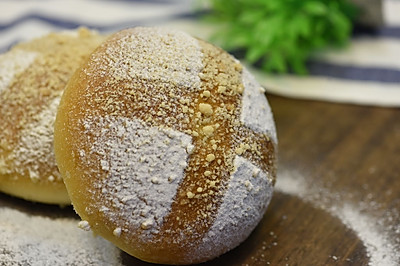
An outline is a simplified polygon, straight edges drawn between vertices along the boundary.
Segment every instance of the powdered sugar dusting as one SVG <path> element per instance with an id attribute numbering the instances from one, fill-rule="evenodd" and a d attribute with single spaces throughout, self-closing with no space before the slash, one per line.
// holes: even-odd
<path id="1" fill-rule="evenodd" d="M 248 70 L 244 68 L 242 74 L 242 81 L 244 85 L 243 98 L 242 103 L 241 122 L 248 126 L 252 129 L 259 132 L 268 133 L 269 137 L 270 135 L 276 144 L 277 142 L 277 138 L 274 120 L 273 119 L 272 112 L 268 103 L 267 99 L 264 94 L 265 91 Z"/>
<path id="2" fill-rule="evenodd" d="M 24 71 L 35 59 L 38 53 L 19 50 L 14 50 L 0 56 L 0 94 L 4 90 L 9 87 L 10 83 L 14 79 L 15 75 Z"/>
<path id="3" fill-rule="evenodd" d="M 77 227 L 77 220 L 67 218 L 51 219 L 46 217 L 36 216 L 31 216 L 19 211 L 3 206 L 0 210 L 0 265 L 7 265 L 51 266 L 56 265 L 122 265 L 119 258 L 121 252 L 110 243 L 99 237 L 93 237 L 92 233 L 83 231 Z"/>
<path id="4" fill-rule="evenodd" d="M 189 153 L 193 147 L 191 137 L 181 132 L 165 128 L 146 126 L 141 120 L 118 117 L 99 118 L 95 123 L 91 121 L 85 121 L 86 130 L 92 132 L 100 128 L 102 129 L 92 146 L 90 152 L 99 154 L 100 164 L 103 171 L 107 172 L 107 176 L 98 187 L 105 200 L 102 206 L 93 206 L 102 212 L 115 225 L 114 234 L 119 236 L 125 232 L 143 229 L 142 237 L 150 237 L 159 232 L 164 216 L 168 214 L 179 184 L 183 179 Z"/>
<path id="5" fill-rule="evenodd" d="M 51 177 L 40 172 L 40 169 L 49 169 L 56 165 L 53 149 L 53 137 L 54 131 L 53 126 L 57 109 L 61 95 L 53 99 L 46 108 L 44 107 L 42 111 L 32 117 L 32 123 L 29 123 L 21 132 L 21 137 L 14 150 L 10 155 L 15 165 L 15 171 L 22 175 L 28 174 L 32 181 L 37 181 L 41 178 L 46 178 L 50 181 L 56 180 L 60 181 L 61 177 L 58 171 L 53 171 Z M 28 173 L 22 172 L 24 171 L 28 171 Z M 47 167 L 43 167 L 44 164 Z"/>
<path id="6" fill-rule="evenodd" d="M 177 86 L 183 86 L 191 90 L 200 88 L 200 80 L 198 74 L 203 67 L 202 60 L 202 54 L 199 46 L 197 40 L 184 32 L 161 28 L 145 28 L 137 27 L 132 30 L 132 34 L 123 37 L 116 42 L 119 49 L 110 47 L 105 51 L 108 62 L 107 68 L 111 68 L 114 76 L 118 80 L 128 78 L 133 79 L 137 79 L 167 83 L 173 82 Z"/>
<path id="7" fill-rule="evenodd" d="M 370 216 L 362 211 L 361 202 L 358 207 L 346 202 L 341 203 L 340 196 L 332 194 L 328 189 L 321 187 L 315 185 L 311 186 L 307 184 L 303 177 L 298 173 L 294 173 L 286 171 L 280 173 L 276 186 L 276 190 L 285 193 L 296 196 L 314 205 L 327 211 L 334 216 L 338 217 L 342 222 L 356 233 L 365 246 L 370 260 L 369 265 L 374 266 L 396 266 L 400 261 L 400 254 L 395 251 L 400 249 L 399 243 L 393 241 L 393 237 L 392 233 L 386 230 L 385 222 L 392 220 L 395 216 L 400 214 L 394 211 L 390 214 L 387 214 L 380 217 Z M 400 234 L 400 229 L 397 229 L 397 234 Z M 369 208 L 367 205 L 365 208 Z"/>
<path id="8" fill-rule="evenodd" d="M 79 139 L 78 144 L 64 143 L 67 156 L 76 161 L 78 166 L 69 179 L 67 174 L 65 180 L 68 189 L 72 188 L 72 200 L 80 216 L 89 222 L 93 231 L 102 234 L 131 254 L 136 254 L 139 249 L 142 257 L 161 263 L 197 263 L 221 255 L 218 251 L 207 253 L 193 252 L 194 248 L 202 244 L 203 238 L 216 219 L 235 168 L 235 156 L 239 155 L 252 163 L 252 167 L 239 166 L 250 171 L 239 170 L 247 176 L 233 179 L 257 176 L 264 171 L 266 182 L 272 186 L 275 175 L 276 148 L 266 132 L 255 132 L 240 121 L 242 95 L 244 87 L 241 74 L 243 67 L 228 54 L 209 44 L 180 32 L 156 28 L 133 28 L 115 34 L 92 54 L 89 61 L 66 91 L 77 89 L 77 103 L 68 102 L 60 109 L 65 114 L 74 113 L 65 128 L 68 138 Z M 239 216 L 231 217 L 228 231 L 236 230 L 236 225 L 243 221 L 252 228 L 259 220 L 255 209 L 245 207 L 252 193 L 241 194 L 245 200 L 241 206 L 251 214 L 246 218 Z M 225 251 L 243 240 L 243 234 L 237 234 L 235 240 L 223 242 Z M 254 188 L 251 180 L 246 180 L 237 187 L 250 191 Z M 223 231 L 213 238 L 230 240 L 221 235 Z M 262 206 L 268 202 L 257 196 Z M 88 184 L 81 190 L 80 182 Z M 229 195 L 238 195 L 231 191 Z"/>
<path id="9" fill-rule="evenodd" d="M 263 216 L 271 199 L 273 191 L 273 186 L 267 174 L 248 160 L 240 156 L 236 156 L 234 162 L 236 170 L 232 175 L 228 185 L 228 189 L 224 195 L 223 202 L 218 211 L 217 218 L 205 237 L 202 244 L 199 248 L 203 254 L 218 253 L 222 253 L 240 244 L 243 240 L 247 238 L 259 222 Z"/>
<path id="10" fill-rule="evenodd" d="M 69 200 L 56 164 L 53 152 L 53 124 L 61 94 L 70 77 L 95 47 L 106 38 L 83 28 L 77 30 L 75 34 L 65 34 L 51 33 L 40 38 L 18 44 L 2 57 L 5 61 L 0 60 L 0 86 L 2 90 L 0 98 L 0 175 L 5 182 L 13 185 L 4 187 L 5 192 L 14 195 L 41 202 L 52 203 L 68 204 Z M 28 184 L 36 191 L 27 192 L 25 184 L 30 181 L 36 184 Z M 3 86 L 7 86 L 5 90 Z"/>

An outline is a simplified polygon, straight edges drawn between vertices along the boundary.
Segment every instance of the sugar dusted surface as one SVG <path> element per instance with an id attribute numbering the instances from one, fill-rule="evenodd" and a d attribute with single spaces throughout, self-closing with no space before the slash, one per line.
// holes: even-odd
<path id="1" fill-rule="evenodd" d="M 199 89 L 200 79 L 198 75 L 203 66 L 201 60 L 202 56 L 197 41 L 187 34 L 182 32 L 168 29 L 156 28 L 150 28 L 147 30 L 136 30 L 135 34 L 127 35 L 119 39 L 116 45 L 121 49 L 114 49 L 110 48 L 105 51 L 108 62 L 107 68 L 112 70 L 114 78 L 118 80 L 126 78 L 135 79 L 140 79 L 150 81 L 156 80 L 157 82 L 168 83 L 172 82 L 175 86 L 184 86 L 191 90 Z"/>
<path id="2" fill-rule="evenodd" d="M 106 117 L 84 122 L 86 132 L 94 132 L 99 131 L 96 140 L 90 148 L 89 153 L 98 154 L 100 168 L 107 173 L 107 177 L 103 180 L 92 194 L 98 194 L 102 201 L 94 201 L 95 206 L 87 206 L 88 211 L 100 210 L 118 229 L 115 234 L 119 235 L 142 229 L 142 237 L 149 238 L 158 233 L 165 215 L 169 213 L 178 186 L 183 179 L 189 153 L 192 148 L 191 137 L 181 132 L 157 127 L 149 127 L 139 120 L 126 118 Z"/>
<path id="3" fill-rule="evenodd" d="M 23 72 L 35 59 L 38 54 L 39 53 L 33 52 L 17 50 L 13 51 L 2 55 L 0 55 L 0 94 L 4 90 L 9 87 L 10 84 L 13 80 L 15 76 L 19 73 Z"/>
<path id="4" fill-rule="evenodd" d="M 44 107 L 42 111 L 32 117 L 33 122 L 28 124 L 21 132 L 21 138 L 10 156 L 13 160 L 16 167 L 15 170 L 21 175 L 27 174 L 33 182 L 37 182 L 42 175 L 40 168 L 50 168 L 56 165 L 53 149 L 53 138 L 54 130 L 53 130 L 55 115 L 61 96 L 57 96 L 51 101 L 48 106 Z M 58 171 L 49 175 L 49 181 L 54 181 L 54 179 L 60 181 L 61 177 Z"/>
<path id="5" fill-rule="evenodd" d="M 263 216 L 272 197 L 273 190 L 273 186 L 267 175 L 258 167 L 248 160 L 240 156 L 236 156 L 234 162 L 236 170 L 232 175 L 226 192 L 224 196 L 223 202 L 218 211 L 218 213 L 213 225 L 203 239 L 203 244 L 198 248 L 202 251 L 199 253 L 213 253 L 217 250 L 222 253 L 240 244 L 243 240 L 247 238 Z"/>
<path id="6" fill-rule="evenodd" d="M 120 243 L 120 238 L 130 245 L 125 250 L 135 254 L 137 246 L 145 259 L 162 263 L 189 263 L 200 262 L 220 255 L 221 250 L 213 249 L 214 253 L 195 252 L 214 223 L 225 198 L 232 175 L 236 171 L 235 158 L 238 154 L 258 168 L 256 175 L 262 173 L 272 187 L 275 177 L 275 144 L 268 132 L 255 131 L 240 120 L 243 94 L 242 67 L 239 62 L 221 49 L 177 31 L 157 28 L 143 28 L 139 27 L 123 31 L 114 35 L 95 52 L 79 74 L 71 87 L 78 95 L 74 103 L 67 102 L 64 113 L 72 112 L 71 123 L 65 131 L 68 138 L 73 139 L 77 144 L 64 143 L 71 146 L 72 161 L 77 157 L 79 173 L 73 174 L 71 184 L 85 183 L 89 189 L 76 191 L 76 208 L 81 216 L 90 223 L 93 231 L 106 231 L 109 239 Z M 97 218 L 106 222 L 104 228 L 96 227 Z M 231 248 L 244 239 L 237 239 L 225 245 Z M 253 227 L 256 222 L 251 220 L 253 216 L 247 220 L 239 220 Z M 142 139 L 152 138 L 142 145 L 144 151 L 138 151 Z M 168 142 L 164 132 L 175 132 Z M 91 203 L 89 209 L 80 200 Z M 65 180 L 68 188 L 70 180 L 68 176 Z M 129 145 L 134 145 L 133 152 L 129 151 Z M 155 201 L 163 198 L 164 205 Z M 253 184 L 248 180 L 246 189 Z M 172 163 L 167 161 L 180 157 Z M 155 159 L 161 155 L 161 162 Z M 165 186 L 165 191 L 158 186 Z M 230 212 L 228 207 L 223 212 Z M 169 151 L 176 150 L 172 155 Z"/>
<path id="7" fill-rule="evenodd" d="M 247 69 L 243 69 L 242 80 L 243 80 L 244 88 L 242 104 L 241 121 L 255 131 L 268 133 L 271 136 L 275 143 L 277 143 L 277 138 L 276 131 L 271 109 L 265 96 L 265 91 L 252 75 Z"/>
<path id="8" fill-rule="evenodd" d="M 89 54 L 105 37 L 90 31 L 84 28 L 80 28 L 72 33 L 52 33 L 40 38 L 18 44 L 5 54 L 1 56 L 0 63 L 0 169 L 1 179 L 12 185 L 13 189 L 7 190 L 7 193 L 19 195 L 19 187 L 23 191 L 27 183 L 31 182 L 32 188 L 37 189 L 30 195 L 26 195 L 28 199 L 54 203 L 67 204 L 69 200 L 56 164 L 53 151 L 53 125 L 60 96 L 67 82 L 73 73 Z M 48 189 L 49 193 L 42 197 L 42 189 Z M 51 193 L 54 186 L 57 195 Z"/>

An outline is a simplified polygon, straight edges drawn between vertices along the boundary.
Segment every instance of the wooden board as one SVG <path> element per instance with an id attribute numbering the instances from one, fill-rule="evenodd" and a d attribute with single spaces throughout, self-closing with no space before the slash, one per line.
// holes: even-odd
<path id="1" fill-rule="evenodd" d="M 275 116 L 279 141 L 279 167 L 276 191 L 267 212 L 259 225 L 249 238 L 237 248 L 219 258 L 201 265 L 365 265 L 369 263 L 386 262 L 397 265 L 400 249 L 400 109 L 390 109 L 337 104 L 313 101 L 295 100 L 274 96 L 268 96 Z M 33 213 L 51 217 L 76 217 L 71 207 L 60 209 L 59 207 L 34 204 L 0 194 L 0 206 L 7 206 L 29 213 Z M 122 259 L 124 265 L 152 265 L 123 254 Z"/>

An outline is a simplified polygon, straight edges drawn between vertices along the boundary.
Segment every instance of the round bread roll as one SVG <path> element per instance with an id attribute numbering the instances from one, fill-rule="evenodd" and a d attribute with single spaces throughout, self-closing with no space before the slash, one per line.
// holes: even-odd
<path id="1" fill-rule="evenodd" d="M 56 165 L 53 149 L 53 126 L 59 101 L 63 90 L 69 78 L 78 67 L 87 57 L 105 38 L 94 32 L 82 28 L 75 31 L 68 31 L 60 33 L 53 33 L 38 39 L 19 44 L 0 57 L 0 191 L 29 200 L 45 203 L 58 204 L 71 204 L 60 174 Z"/>
<path id="2" fill-rule="evenodd" d="M 242 65 L 230 55 L 219 48 L 179 31 L 157 28 L 145 28 L 140 27 L 121 31 L 113 35 L 98 48 L 69 81 L 60 103 L 55 124 L 55 149 L 56 159 L 75 210 L 82 217 L 81 227 L 89 229 L 109 240 L 128 253 L 144 261 L 168 264 L 187 264 L 203 262 L 212 259 L 237 246 L 248 236 L 263 216 L 272 195 L 276 172 L 276 158 L 277 138 L 271 111 L 262 88 Z"/>

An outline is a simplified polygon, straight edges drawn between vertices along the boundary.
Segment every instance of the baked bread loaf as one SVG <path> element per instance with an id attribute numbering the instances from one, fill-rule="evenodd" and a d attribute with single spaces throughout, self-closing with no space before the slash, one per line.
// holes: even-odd
<path id="1" fill-rule="evenodd" d="M 78 67 L 86 58 L 106 37 L 82 28 L 78 30 L 51 34 L 31 41 L 19 44 L 0 57 L 0 191 L 29 200 L 46 203 L 63 204 L 71 204 L 68 195 L 56 165 L 53 150 L 53 126 L 59 101 L 63 90 L 69 78 Z"/>
<path id="2" fill-rule="evenodd" d="M 272 114 L 263 90 L 247 70 L 234 58 L 219 48 L 178 31 L 161 28 L 145 28 L 139 27 L 121 31 L 113 35 L 94 51 L 87 62 L 71 78 L 62 97 L 55 122 L 55 149 L 56 159 L 75 210 L 83 220 L 80 225 L 106 238 L 131 255 L 148 262 L 171 264 L 187 264 L 203 262 L 216 257 L 240 244 L 251 232 L 263 216 L 271 197 L 276 174 L 276 158 L 277 140 Z"/>

